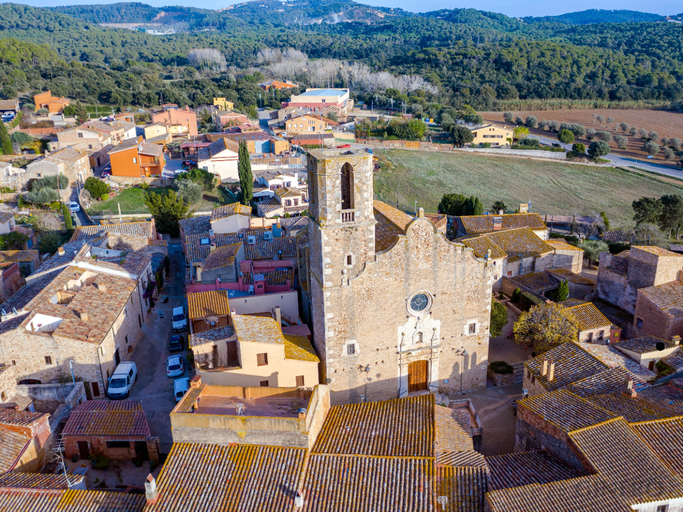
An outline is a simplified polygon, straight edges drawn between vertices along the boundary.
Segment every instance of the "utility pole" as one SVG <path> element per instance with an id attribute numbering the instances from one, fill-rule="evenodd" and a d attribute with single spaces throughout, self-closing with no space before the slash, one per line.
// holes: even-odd
<path id="1" fill-rule="evenodd" d="M 117 203 L 118 207 L 119 217 L 119 221 L 122 222 L 122 216 L 121 212 L 120 203 Z"/>

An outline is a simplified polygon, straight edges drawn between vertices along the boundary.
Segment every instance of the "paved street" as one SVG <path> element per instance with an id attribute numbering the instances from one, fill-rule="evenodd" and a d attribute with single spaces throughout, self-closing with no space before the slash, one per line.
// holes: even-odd
<path id="1" fill-rule="evenodd" d="M 131 357 L 138 367 L 138 379 L 132 389 L 129 399 L 140 400 L 147 417 L 152 435 L 160 438 L 162 453 L 168 453 L 172 443 L 170 419 L 169 413 L 175 405 L 173 393 L 173 379 L 166 377 L 165 361 L 169 354 L 167 348 L 168 340 L 172 333 L 171 317 L 173 308 L 184 304 L 183 262 L 179 243 L 170 243 L 169 248 L 169 256 L 171 260 L 171 278 L 164 281 L 164 286 L 158 301 L 146 321 Z M 165 318 L 158 318 L 161 311 Z M 161 302 L 168 296 L 167 303 Z M 189 376 L 186 370 L 185 376 Z"/>

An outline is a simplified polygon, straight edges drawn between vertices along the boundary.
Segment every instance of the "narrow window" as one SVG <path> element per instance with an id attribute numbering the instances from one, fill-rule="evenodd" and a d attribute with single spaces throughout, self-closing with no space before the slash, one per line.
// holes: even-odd
<path id="1" fill-rule="evenodd" d="M 136 164 L 137 162 L 137 158 L 134 157 L 133 159 L 133 163 Z"/>
<path id="2" fill-rule="evenodd" d="M 45 356 L 45 364 L 48 365 L 52 365 L 52 360 L 51 356 Z"/>
<path id="3" fill-rule="evenodd" d="M 16 366 L 16 362 L 17 361 L 13 360 L 11 362 L 13 366 Z"/>
<path id="4" fill-rule="evenodd" d="M 260 386 L 263 387 L 268 387 L 269 385 L 269 381 L 267 380 L 263 380 L 265 381 L 260 381 Z"/>
<path id="5" fill-rule="evenodd" d="M 642 328 L 643 324 L 643 320 L 639 318 L 636 321 L 636 325 L 638 329 Z"/>
<path id="6" fill-rule="evenodd" d="M 93 396 L 100 396 L 99 385 L 97 382 L 92 382 L 91 385 L 92 392 Z"/>
<path id="7" fill-rule="evenodd" d="M 347 255 L 347 262 L 346 260 L 347 265 L 351 266 L 353 263 L 353 259 L 352 255 Z"/>
<path id="8" fill-rule="evenodd" d="M 263 366 L 268 365 L 268 360 L 267 353 L 259 353 L 261 354 L 257 354 L 257 365 L 259 366 Z"/>
<path id="9" fill-rule="evenodd" d="M 423 342 L 423 334 L 422 332 L 418 332 L 416 335 L 415 340 L 418 344 Z"/>
<path id="10" fill-rule="evenodd" d="M 470 323 L 469 326 L 469 334 L 476 334 L 476 323 Z"/>
<path id="11" fill-rule="evenodd" d="M 347 345 L 347 355 L 354 355 L 355 353 L 355 344 L 352 343 L 352 344 Z"/>
<path id="12" fill-rule="evenodd" d="M 126 335 L 125 338 L 125 343 L 127 344 L 129 343 L 128 339 L 128 335 Z"/>
<path id="13" fill-rule="evenodd" d="M 351 166 L 349 163 L 345 163 L 341 171 L 341 184 L 342 206 L 342 210 L 346 210 L 353 209 L 353 193 L 354 189 L 353 176 L 353 171 Z"/>
<path id="14" fill-rule="evenodd" d="M 296 386 L 299 387 L 303 387 L 304 385 L 304 377 L 303 375 L 301 376 L 296 376 Z"/>
<path id="15" fill-rule="evenodd" d="M 661 505 L 657 507 L 657 512 L 668 512 L 668 505 Z"/>

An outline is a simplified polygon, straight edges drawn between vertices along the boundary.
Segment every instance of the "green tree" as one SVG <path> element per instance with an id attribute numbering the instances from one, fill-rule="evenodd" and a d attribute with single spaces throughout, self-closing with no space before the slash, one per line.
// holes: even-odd
<path id="1" fill-rule="evenodd" d="M 657 143 L 652 140 L 648 140 L 644 143 L 643 148 L 647 153 L 649 155 L 653 156 L 659 153 L 660 149 L 660 147 Z"/>
<path id="2" fill-rule="evenodd" d="M 176 180 L 175 189 L 178 195 L 186 204 L 190 205 L 198 203 L 203 194 L 202 185 L 199 183 L 189 180 Z"/>
<path id="3" fill-rule="evenodd" d="M 69 184 L 69 180 L 68 177 L 62 174 L 47 176 L 46 177 L 34 180 L 30 180 L 28 185 L 31 192 L 35 192 L 45 188 L 49 188 L 57 190 L 63 190 L 67 188 Z"/>
<path id="4" fill-rule="evenodd" d="M 247 116 L 251 119 L 255 120 L 258 119 L 258 113 L 256 105 L 252 105 L 247 108 Z"/>
<path id="5" fill-rule="evenodd" d="M 526 138 L 528 136 L 529 132 L 528 128 L 523 126 L 518 126 L 513 129 L 514 138 L 519 140 L 520 139 Z"/>
<path id="6" fill-rule="evenodd" d="M 493 203 L 492 208 L 493 213 L 497 213 L 502 210 L 504 212 L 505 212 L 507 208 L 505 204 L 502 200 L 498 200 Z"/>
<path id="7" fill-rule="evenodd" d="M 492 299 L 491 309 L 490 332 L 493 337 L 501 336 L 504 326 L 506 325 L 508 318 L 508 312 L 506 307 L 502 304 L 494 299 Z"/>
<path id="8" fill-rule="evenodd" d="M 207 170 L 194 167 L 188 171 L 180 174 L 176 179 L 176 185 L 183 181 L 188 180 L 199 184 L 204 191 L 210 191 L 214 189 L 216 185 L 216 176 Z"/>
<path id="9" fill-rule="evenodd" d="M 588 149 L 588 153 L 593 159 L 597 159 L 602 156 L 609 154 L 610 148 L 608 144 L 604 141 L 600 140 L 601 141 L 595 141 L 591 143 Z"/>
<path id="10" fill-rule="evenodd" d="M 451 132 L 453 136 L 453 141 L 454 145 L 461 148 L 463 144 L 467 144 L 472 142 L 474 137 L 471 131 L 467 127 L 459 125 L 453 125 L 451 128 Z"/>
<path id="11" fill-rule="evenodd" d="M 653 198 L 643 197 L 636 201 L 633 201 L 632 206 L 634 213 L 633 219 L 637 225 L 644 224 L 656 224 L 658 223 L 663 210 L 663 206 L 660 200 Z"/>
<path id="12" fill-rule="evenodd" d="M 25 146 L 33 143 L 34 139 L 29 134 L 20 131 L 16 131 L 11 134 L 10 138 L 13 143 L 17 143 L 21 146 Z"/>
<path id="13" fill-rule="evenodd" d="M 567 143 L 567 144 L 572 143 L 575 139 L 574 133 L 567 129 L 562 129 L 558 134 L 558 139 L 560 142 Z"/>
<path id="14" fill-rule="evenodd" d="M 65 225 L 65 226 L 68 232 L 69 231 L 73 230 L 73 224 L 70 210 L 68 206 L 64 203 L 62 203 L 62 213 L 64 217 Z"/>
<path id="15" fill-rule="evenodd" d="M 38 241 L 38 248 L 41 253 L 45 253 L 54 254 L 57 250 L 61 244 L 62 240 L 61 236 L 56 232 L 52 231 L 48 231 L 41 234 Z"/>
<path id="16" fill-rule="evenodd" d="M 74 107 L 74 114 L 76 119 L 79 124 L 85 124 L 89 119 L 87 109 L 78 101 Z"/>
<path id="17" fill-rule="evenodd" d="M 110 188 L 108 184 L 101 180 L 97 178 L 93 177 L 88 177 L 85 182 L 84 187 L 95 199 L 101 199 L 104 195 L 109 193 Z"/>
<path id="18" fill-rule="evenodd" d="M 572 152 L 578 155 L 579 154 L 585 154 L 586 150 L 585 145 L 582 143 L 574 143 L 572 146 Z"/>
<path id="19" fill-rule="evenodd" d="M 170 190 L 167 194 L 146 193 L 145 203 L 155 219 L 157 231 L 170 234 L 172 238 L 177 238 L 180 236 L 179 225 L 179 221 L 187 216 L 188 210 L 188 206 L 174 191 Z"/>
<path id="20" fill-rule="evenodd" d="M 569 295 L 569 288 L 567 280 L 562 280 L 558 288 L 555 293 L 555 302 L 559 302 L 563 301 L 567 299 Z"/>
<path id="21" fill-rule="evenodd" d="M 238 157 L 238 174 L 242 196 L 243 204 L 250 205 L 253 197 L 253 175 L 251 169 L 250 158 L 247 146 L 246 141 L 240 141 Z"/>
<path id="22" fill-rule="evenodd" d="M 448 194 L 444 194 L 438 206 L 438 211 L 443 214 L 458 216 L 464 215 L 465 205 L 467 199 L 463 194 L 450 193 Z"/>
<path id="23" fill-rule="evenodd" d="M 532 306 L 530 310 L 522 313 L 514 326 L 515 342 L 532 347 L 538 352 L 544 352 L 567 342 L 578 340 L 578 332 L 577 321 L 571 312 L 561 304 L 553 303 L 546 303 Z"/>
<path id="24" fill-rule="evenodd" d="M 661 230 L 669 233 L 669 238 L 671 238 L 671 232 L 675 230 L 677 239 L 679 239 L 681 227 L 683 227 L 683 198 L 675 194 L 670 195 L 665 195 L 660 198 L 660 202 L 662 205 L 662 210 L 658 224 Z"/>
<path id="25" fill-rule="evenodd" d="M 598 262 L 600 253 L 609 251 L 608 245 L 604 242 L 596 240 L 586 240 L 579 244 L 579 248 L 583 249 L 585 258 L 589 261 L 589 268 L 592 263 Z"/>
<path id="26" fill-rule="evenodd" d="M 0 146 L 2 150 L 2 153 L 6 155 L 10 155 L 14 154 L 13 145 L 11 140 L 9 136 L 4 122 L 0 121 Z"/>
<path id="27" fill-rule="evenodd" d="M 49 188 L 45 188 L 34 192 L 29 192 L 26 196 L 26 201 L 32 204 L 45 204 L 60 200 L 59 199 L 59 195 L 57 191 L 53 189 Z"/>

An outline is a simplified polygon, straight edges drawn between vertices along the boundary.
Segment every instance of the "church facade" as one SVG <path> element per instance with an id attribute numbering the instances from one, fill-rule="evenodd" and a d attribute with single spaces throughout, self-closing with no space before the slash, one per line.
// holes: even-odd
<path id="1" fill-rule="evenodd" d="M 461 244 L 450 242 L 420 210 L 416 219 L 373 198 L 373 175 L 372 156 L 362 152 L 331 150 L 313 150 L 308 158 L 310 217 L 308 232 L 304 236 L 307 259 L 302 276 L 311 304 L 314 345 L 321 359 L 321 382 L 329 383 L 333 404 L 390 399 L 422 391 L 450 394 L 486 387 L 486 375 L 493 266 Z"/>

